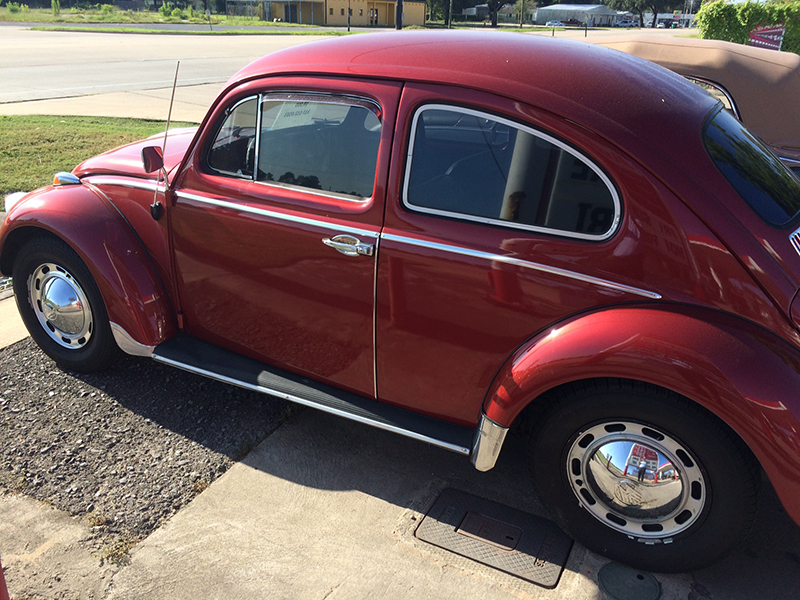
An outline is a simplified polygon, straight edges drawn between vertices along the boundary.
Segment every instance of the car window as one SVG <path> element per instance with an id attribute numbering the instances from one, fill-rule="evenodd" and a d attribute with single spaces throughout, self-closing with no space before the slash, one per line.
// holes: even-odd
<path id="1" fill-rule="evenodd" d="M 738 193 L 763 219 L 772 224 L 780 226 L 789 223 L 800 211 L 800 181 L 763 142 L 750 132 L 728 112 L 721 110 L 707 124 L 704 131 L 704 138 L 706 149 L 718 168 Z"/>
<path id="2" fill-rule="evenodd" d="M 261 104 L 261 117 L 256 179 L 270 184 L 314 190 L 328 194 L 367 199 L 373 192 L 381 127 L 378 108 L 370 103 L 341 98 L 296 94 L 264 95 Z"/>
<path id="3" fill-rule="evenodd" d="M 255 136 L 257 116 L 257 97 L 252 97 L 238 102 L 229 110 L 210 147 L 207 157 L 207 164 L 212 170 L 222 174 L 240 177 L 252 178 L 255 155 Z"/>
<path id="4" fill-rule="evenodd" d="M 403 202 L 408 208 L 429 213 L 559 234 L 582 239 L 605 239 L 614 233 L 620 217 L 620 202 L 615 188 L 603 171 L 575 149 L 549 135 L 502 118 L 465 108 L 439 105 L 421 107 L 415 116 L 407 162 Z"/>

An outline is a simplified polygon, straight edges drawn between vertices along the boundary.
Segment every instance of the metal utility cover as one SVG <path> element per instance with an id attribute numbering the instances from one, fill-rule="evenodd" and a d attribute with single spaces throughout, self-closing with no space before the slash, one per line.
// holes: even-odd
<path id="1" fill-rule="evenodd" d="M 546 588 L 555 588 L 574 542 L 550 521 L 459 490 L 444 489 L 416 530 L 415 535 L 419 539 Z"/>

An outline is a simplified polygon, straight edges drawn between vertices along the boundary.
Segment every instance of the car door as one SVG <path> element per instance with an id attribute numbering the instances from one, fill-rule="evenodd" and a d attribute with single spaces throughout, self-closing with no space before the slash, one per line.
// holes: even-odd
<path id="1" fill-rule="evenodd" d="M 181 317 L 187 333 L 270 364 L 374 398 L 374 294 L 376 247 L 383 216 L 385 188 L 399 85 L 349 80 L 283 77 L 247 84 L 230 92 L 216 108 L 176 186 L 171 214 L 171 232 Z"/>
<path id="2" fill-rule="evenodd" d="M 638 239 L 653 227 L 644 223 L 623 230 L 621 191 L 634 184 L 641 195 L 655 194 L 640 171 L 631 170 L 629 159 L 581 127 L 520 103 L 495 95 L 430 85 L 406 85 L 398 115 L 397 152 L 406 157 L 393 163 L 384 230 L 381 237 L 377 297 L 377 365 L 379 398 L 464 425 L 477 423 L 486 392 L 504 362 L 529 338 L 567 316 L 610 304 L 656 298 L 658 293 L 638 288 L 642 264 L 661 269 L 675 259 L 666 252 L 642 256 Z M 617 178 L 592 156 L 599 156 L 618 173 Z M 646 217 L 657 224 L 657 210 Z"/>

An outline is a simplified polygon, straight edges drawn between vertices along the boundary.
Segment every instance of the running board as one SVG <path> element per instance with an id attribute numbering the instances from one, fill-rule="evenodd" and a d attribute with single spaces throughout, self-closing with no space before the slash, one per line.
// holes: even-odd
<path id="1" fill-rule="evenodd" d="M 275 368 L 190 336 L 180 335 L 157 346 L 152 354 L 152 358 L 159 362 L 216 380 L 314 408 L 352 420 L 428 443 L 466 456 L 470 455 L 475 433 L 474 429 L 445 422 L 348 392 Z"/>

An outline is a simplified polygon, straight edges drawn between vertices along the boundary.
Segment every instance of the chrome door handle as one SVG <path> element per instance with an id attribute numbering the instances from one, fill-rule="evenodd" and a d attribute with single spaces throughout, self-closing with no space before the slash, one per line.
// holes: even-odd
<path id="1" fill-rule="evenodd" d="M 326 245 L 333 248 L 344 255 L 351 256 L 356 256 L 360 255 L 367 256 L 372 256 L 374 252 L 374 245 L 362 243 L 359 239 L 350 235 L 343 234 L 330 238 L 323 238 L 322 242 Z"/>

